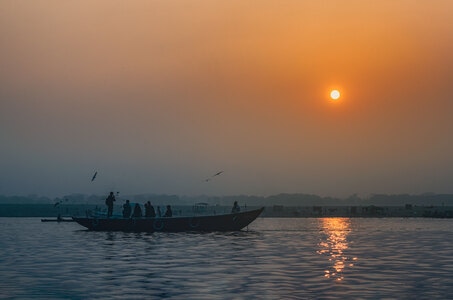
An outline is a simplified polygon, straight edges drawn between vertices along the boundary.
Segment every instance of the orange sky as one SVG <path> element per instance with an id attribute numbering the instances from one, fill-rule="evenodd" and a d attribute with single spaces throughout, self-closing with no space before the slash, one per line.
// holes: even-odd
<path id="1" fill-rule="evenodd" d="M 104 193 L 113 188 L 129 193 L 214 194 L 220 195 L 241 194 L 267 195 L 284 192 L 297 192 L 336 196 L 379 193 L 453 193 L 449 178 L 453 175 L 452 142 L 453 116 L 453 25 L 451 1 L 119 1 L 36 1 L 0 1 L 0 164 L 0 194 L 30 194 L 59 195 L 72 192 Z M 224 169 L 223 177 L 206 185 L 203 178 Z M 341 100 L 333 104 L 328 96 L 333 87 L 342 92 Z M 92 184 L 86 181 L 94 170 L 100 171 L 98 181 Z"/>

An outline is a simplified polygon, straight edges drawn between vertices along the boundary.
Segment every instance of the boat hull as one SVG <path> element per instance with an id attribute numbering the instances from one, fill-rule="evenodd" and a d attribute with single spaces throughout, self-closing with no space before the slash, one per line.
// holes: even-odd
<path id="1" fill-rule="evenodd" d="M 59 222 L 57 223 L 64 222 L 74 222 L 74 220 L 72 219 L 41 219 L 41 222 Z"/>
<path id="2" fill-rule="evenodd" d="M 86 217 L 83 218 L 73 217 L 74 221 L 90 230 L 97 231 L 121 231 L 144 232 L 173 232 L 196 231 L 206 232 L 219 231 L 238 231 L 246 227 L 258 217 L 265 208 L 260 209 L 237 213 L 220 215 L 202 216 L 159 218 L 108 218 Z"/>

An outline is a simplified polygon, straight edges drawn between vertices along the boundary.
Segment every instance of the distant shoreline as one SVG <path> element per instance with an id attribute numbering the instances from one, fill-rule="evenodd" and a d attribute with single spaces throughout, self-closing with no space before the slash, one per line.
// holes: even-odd
<path id="1" fill-rule="evenodd" d="M 377 206 L 373 205 L 349 206 L 285 206 L 281 205 L 265 206 L 265 210 L 260 217 L 290 217 L 294 218 L 345 217 L 352 218 L 357 217 L 362 218 L 405 217 L 453 218 L 453 206 L 420 206 L 407 204 L 403 206 Z M 57 206 L 50 204 L 0 204 L 0 217 L 39 217 L 44 218 L 51 217 L 55 217 L 59 215 L 67 217 L 85 215 L 96 210 L 101 211 L 105 210 L 105 206 L 82 204 L 73 204 Z M 172 205 L 175 216 L 182 215 L 211 214 L 222 214 L 227 213 L 231 210 L 231 206 L 212 206 L 200 207 L 188 205 Z M 121 205 L 116 205 L 114 209 L 114 213 L 119 214 L 121 211 Z M 259 206 L 243 206 L 242 209 L 251 209 Z"/>

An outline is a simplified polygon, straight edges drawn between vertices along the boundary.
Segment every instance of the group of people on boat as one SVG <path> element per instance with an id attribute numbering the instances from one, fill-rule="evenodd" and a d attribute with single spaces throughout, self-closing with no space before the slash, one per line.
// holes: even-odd
<path id="1" fill-rule="evenodd" d="M 136 203 L 134 206 L 133 213 L 129 200 L 126 200 L 126 202 L 123 206 L 123 218 L 138 218 L 145 217 L 147 218 L 162 217 L 162 213 L 159 206 L 157 208 L 157 214 L 152 204 L 148 200 L 144 205 L 145 212 L 143 216 L 143 213 L 140 204 Z M 173 216 L 172 210 L 170 205 L 167 205 L 167 208 L 165 213 L 163 217 L 171 217 Z"/>
<path id="2" fill-rule="evenodd" d="M 143 217 L 147 218 L 164 217 L 172 217 L 173 213 L 170 205 L 167 205 L 165 214 L 162 215 L 161 211 L 159 206 L 157 206 L 157 216 L 156 211 L 150 201 L 147 201 L 144 205 L 145 210 L 145 214 L 143 216 L 142 210 L 140 204 L 136 203 L 134 207 L 133 211 L 129 200 L 126 200 L 125 204 L 123 204 L 123 209 L 122 213 L 124 218 L 139 218 Z M 113 205 L 116 200 L 112 191 L 106 199 L 105 202 L 107 206 L 107 218 L 111 217 L 113 213 Z M 231 213 L 240 213 L 240 207 L 237 201 L 235 201 L 231 211 Z"/>
<path id="3" fill-rule="evenodd" d="M 161 217 L 172 217 L 173 213 L 170 205 L 167 204 L 165 214 L 162 215 L 159 205 L 157 208 L 157 214 L 152 204 L 148 200 L 144 205 L 145 212 L 143 216 L 141 205 L 137 203 L 134 205 L 133 212 L 132 209 L 131 204 L 129 200 L 125 200 L 127 201 L 123 204 L 123 209 L 122 213 L 124 218 L 139 218 L 144 217 L 148 218 Z M 113 205 L 116 200 L 112 191 L 106 199 L 105 202 L 107 206 L 107 217 L 111 217 L 113 213 Z"/>

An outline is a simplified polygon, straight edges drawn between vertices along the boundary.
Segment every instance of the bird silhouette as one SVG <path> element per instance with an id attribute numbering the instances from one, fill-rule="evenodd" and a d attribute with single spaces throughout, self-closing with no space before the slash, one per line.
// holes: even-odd
<path id="1" fill-rule="evenodd" d="M 205 182 L 211 181 L 215 176 L 217 176 L 221 175 L 224 171 L 223 170 L 216 173 L 210 177 L 206 179 L 205 178 Z"/>
<path id="2" fill-rule="evenodd" d="M 96 171 L 92 177 L 91 181 L 94 181 L 96 177 L 98 172 Z"/>

